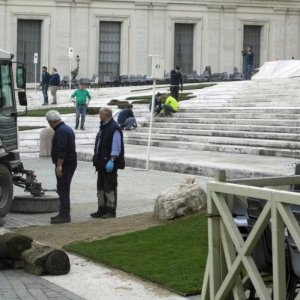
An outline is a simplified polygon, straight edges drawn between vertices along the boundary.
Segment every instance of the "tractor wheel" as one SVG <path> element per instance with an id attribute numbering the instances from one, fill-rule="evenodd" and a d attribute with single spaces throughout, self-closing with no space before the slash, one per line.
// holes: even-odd
<path id="1" fill-rule="evenodd" d="M 8 212 L 9 211 L 12 204 L 13 196 L 13 188 L 12 177 L 10 172 L 7 167 L 1 164 L 0 165 L 0 217 L 4 217 Z"/>

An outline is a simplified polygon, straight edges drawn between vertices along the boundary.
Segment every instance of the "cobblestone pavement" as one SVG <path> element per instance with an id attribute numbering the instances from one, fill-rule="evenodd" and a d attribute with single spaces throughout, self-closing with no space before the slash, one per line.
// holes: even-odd
<path id="1" fill-rule="evenodd" d="M 155 200 L 159 193 L 163 191 L 173 184 L 181 181 L 190 175 L 155 171 L 148 171 L 130 168 L 119 171 L 118 204 L 117 217 L 125 216 L 153 211 Z M 82 222 L 90 219 L 90 213 L 94 211 L 97 207 L 96 188 L 96 179 L 97 175 L 91 163 L 87 162 L 78 162 L 78 166 L 72 181 L 71 192 L 71 212 L 72 222 Z M 38 181 L 42 182 L 44 188 L 51 189 L 55 188 L 56 182 L 54 174 L 54 168 L 50 158 L 23 158 L 22 160 L 25 168 L 35 170 Z M 14 228 L 28 226 L 32 226 L 49 225 L 50 217 L 56 214 L 25 214 L 9 213 L 4 219 L 4 228 Z M 15 188 L 14 195 L 20 195 L 25 194 L 21 188 Z M 206 182 L 207 178 L 199 177 L 199 183 Z"/>
<path id="2" fill-rule="evenodd" d="M 15 300 L 19 299 L 24 300 L 62 300 L 66 299 L 79 300 L 85 299 L 63 288 L 56 285 L 40 277 L 39 277 L 25 273 L 23 270 L 8 270 L 0 272 L 0 300 Z"/>

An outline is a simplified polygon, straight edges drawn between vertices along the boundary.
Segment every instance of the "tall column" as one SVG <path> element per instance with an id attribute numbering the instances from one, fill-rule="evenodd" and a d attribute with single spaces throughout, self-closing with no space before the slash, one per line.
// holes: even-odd
<path id="1" fill-rule="evenodd" d="M 288 10 L 286 16 L 286 34 L 285 53 L 286 59 L 290 59 L 293 57 L 296 59 L 300 59 L 299 47 L 300 27 L 300 10 Z"/>
<path id="2" fill-rule="evenodd" d="M 203 39 L 203 43 L 204 43 L 203 47 L 205 54 L 206 58 L 203 63 L 203 69 L 207 65 L 211 66 L 213 72 L 220 72 L 220 57 L 222 51 L 220 41 L 221 37 L 220 36 L 220 28 L 221 30 L 220 24 L 221 20 L 220 19 L 220 11 L 221 7 L 216 5 L 208 5 L 207 28 L 207 39 Z M 205 69 L 201 70 L 201 74 Z"/>
<path id="3" fill-rule="evenodd" d="M 135 74 L 139 75 L 143 75 L 147 73 L 147 69 L 148 47 L 149 25 L 149 5 L 141 3 L 136 3 L 135 20 L 135 61 L 136 65 L 135 70 Z"/>
<path id="4" fill-rule="evenodd" d="M 274 9 L 273 20 L 272 32 L 273 42 L 270 42 L 272 46 L 270 50 L 271 54 L 271 59 L 275 58 L 276 59 L 280 60 L 285 59 L 285 14 L 286 10 L 279 8 L 281 9 Z"/>

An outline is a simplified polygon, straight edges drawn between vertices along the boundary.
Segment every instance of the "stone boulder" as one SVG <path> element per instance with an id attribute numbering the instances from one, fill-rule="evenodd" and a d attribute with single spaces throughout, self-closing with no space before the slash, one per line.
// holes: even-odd
<path id="1" fill-rule="evenodd" d="M 190 214 L 195 213 L 206 207 L 207 196 L 205 191 L 195 182 L 195 178 L 187 178 L 184 182 L 175 185 L 163 192 L 157 197 L 154 209 L 154 215 L 162 220 L 171 220 L 183 216 Z"/>

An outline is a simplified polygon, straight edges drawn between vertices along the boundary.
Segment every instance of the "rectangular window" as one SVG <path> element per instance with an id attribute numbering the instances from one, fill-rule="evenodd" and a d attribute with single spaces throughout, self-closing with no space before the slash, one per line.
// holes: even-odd
<path id="1" fill-rule="evenodd" d="M 33 83 L 35 79 L 34 68 L 34 53 L 38 53 L 38 58 L 39 56 L 37 67 L 37 81 L 40 77 L 40 73 L 41 65 L 40 67 L 41 49 L 41 27 L 42 21 L 38 20 L 27 20 L 19 19 L 17 27 L 17 60 L 25 64 L 27 76 L 27 82 Z"/>
<path id="2" fill-rule="evenodd" d="M 174 66 L 180 66 L 183 72 L 189 74 L 193 73 L 193 58 L 194 36 L 194 24 L 187 24 L 175 23 L 174 40 Z"/>
<path id="3" fill-rule="evenodd" d="M 254 69 L 259 67 L 260 65 L 260 58 L 261 38 L 261 34 L 262 26 L 252 25 L 244 25 L 244 34 L 243 45 L 243 49 L 246 49 L 250 45 L 253 49 L 254 56 L 253 57 L 253 67 Z"/>
<path id="4" fill-rule="evenodd" d="M 99 79 L 103 81 L 110 81 L 118 78 L 120 74 L 120 55 L 121 33 L 121 22 L 116 22 L 100 21 L 99 52 Z"/>
<path id="5" fill-rule="evenodd" d="M 12 88 L 11 75 L 9 65 L 0 65 L 0 99 L 1 99 L 0 103 L 0 107 L 3 108 L 9 108 L 13 107 L 13 99 Z"/>

